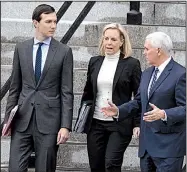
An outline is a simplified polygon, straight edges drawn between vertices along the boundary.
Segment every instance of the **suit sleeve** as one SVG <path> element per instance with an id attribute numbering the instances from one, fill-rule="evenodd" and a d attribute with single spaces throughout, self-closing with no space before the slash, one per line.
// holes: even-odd
<path id="1" fill-rule="evenodd" d="M 132 87 L 133 95 L 135 96 L 137 94 L 140 83 L 142 71 L 141 72 L 141 68 L 139 60 L 137 60 L 136 63 L 135 67 L 132 74 Z M 140 125 L 141 113 L 137 113 L 133 118 L 133 127 L 139 127 Z"/>
<path id="2" fill-rule="evenodd" d="M 14 53 L 13 62 L 11 77 L 9 93 L 7 100 L 7 103 L 6 107 L 4 123 L 6 123 L 10 114 L 10 111 L 17 105 L 19 97 L 22 87 L 22 80 L 21 69 L 20 65 L 18 49 L 17 45 L 16 45 Z"/>
<path id="3" fill-rule="evenodd" d="M 132 87 L 133 91 L 132 89 L 134 96 L 137 94 L 140 83 L 142 71 L 141 72 L 141 68 L 139 60 L 138 59 L 132 73 Z"/>
<path id="4" fill-rule="evenodd" d="M 137 62 L 136 66 L 133 71 L 132 80 L 133 92 L 134 96 L 137 94 L 140 83 L 142 71 L 141 70 L 140 62 L 138 59 Z M 134 116 L 133 121 L 133 127 L 138 127 L 140 126 L 141 114 L 142 113 L 138 113 Z"/>
<path id="5" fill-rule="evenodd" d="M 175 89 L 175 95 L 176 107 L 168 109 L 164 109 L 167 115 L 167 123 L 172 125 L 173 124 L 177 122 L 181 122 L 186 120 L 186 73 L 183 73 L 182 76 L 181 76 L 176 84 Z"/>
<path id="6" fill-rule="evenodd" d="M 61 77 L 61 100 L 62 104 L 61 111 L 61 128 L 66 128 L 70 130 L 70 132 L 72 127 L 73 109 L 73 102 L 74 98 L 73 93 L 73 57 L 72 50 L 73 49 L 69 48 L 64 58 L 65 58 L 63 62 Z"/>
<path id="7" fill-rule="evenodd" d="M 131 116 L 135 117 L 136 115 L 141 113 L 141 101 L 140 92 L 139 90 L 141 89 L 138 89 L 138 92 L 133 100 L 130 101 L 119 106 L 118 105 L 119 112 L 119 116 L 118 121 L 122 121 L 130 117 Z"/>
<path id="8" fill-rule="evenodd" d="M 142 111 L 141 104 L 141 97 L 140 90 L 141 84 L 141 80 L 140 78 L 140 83 L 138 87 L 138 90 L 133 100 L 130 101 L 119 106 L 118 105 L 119 112 L 119 116 L 118 121 L 122 121 L 130 117 L 131 116 L 133 116 L 135 119 L 134 123 L 136 123 L 134 127 L 139 126 L 139 120 L 141 117 L 141 109 Z M 143 73 L 141 73 L 141 78 L 143 77 Z M 138 66 L 136 70 L 138 69 L 139 68 Z M 135 75 L 134 77 L 136 77 Z"/>

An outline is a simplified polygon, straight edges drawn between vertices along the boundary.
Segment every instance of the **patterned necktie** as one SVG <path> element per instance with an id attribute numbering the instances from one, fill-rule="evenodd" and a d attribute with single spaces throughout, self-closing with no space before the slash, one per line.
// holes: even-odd
<path id="1" fill-rule="evenodd" d="M 149 94 L 149 96 L 151 92 L 153 87 L 155 84 L 157 79 L 157 75 L 159 71 L 159 70 L 156 66 L 154 73 L 151 85 L 150 84 Z"/>
<path id="2" fill-rule="evenodd" d="M 42 52 L 41 47 L 43 44 L 43 42 L 39 42 L 41 43 L 37 43 L 39 44 L 38 49 L 36 55 L 35 70 L 35 78 L 37 84 L 39 80 L 41 75 L 41 70 L 42 56 Z"/>

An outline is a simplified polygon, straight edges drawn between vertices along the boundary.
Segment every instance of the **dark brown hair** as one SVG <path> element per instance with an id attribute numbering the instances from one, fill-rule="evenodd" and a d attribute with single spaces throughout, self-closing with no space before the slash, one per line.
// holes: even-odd
<path id="1" fill-rule="evenodd" d="M 49 14 L 55 12 L 55 10 L 52 6 L 45 4 L 40 4 L 42 5 L 38 5 L 34 10 L 32 16 L 32 20 L 35 20 L 39 22 L 41 19 L 41 14 L 45 13 L 43 14 Z"/>

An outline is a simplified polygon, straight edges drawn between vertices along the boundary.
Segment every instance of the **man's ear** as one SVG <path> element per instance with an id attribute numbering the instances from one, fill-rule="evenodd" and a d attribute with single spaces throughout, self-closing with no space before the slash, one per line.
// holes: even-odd
<path id="1" fill-rule="evenodd" d="M 158 49 L 157 53 L 158 51 L 158 56 L 162 55 L 161 54 L 161 49 L 159 47 Z"/>
<path id="2" fill-rule="evenodd" d="M 33 24 L 35 28 L 37 28 L 38 22 L 37 20 L 33 20 Z"/>

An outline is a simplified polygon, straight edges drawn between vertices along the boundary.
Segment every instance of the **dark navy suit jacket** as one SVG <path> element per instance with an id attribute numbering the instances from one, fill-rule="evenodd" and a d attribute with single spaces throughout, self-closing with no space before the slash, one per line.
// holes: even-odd
<path id="1" fill-rule="evenodd" d="M 177 157 L 184 156 L 186 149 L 186 139 L 185 141 L 186 133 L 186 71 L 184 67 L 183 67 L 172 59 L 165 68 L 156 82 L 148 99 L 148 87 L 152 74 L 154 70 L 154 67 L 151 67 L 145 70 L 142 74 L 139 90 L 134 100 L 119 106 L 119 121 L 123 120 L 130 115 L 137 114 L 137 112 L 141 111 L 141 130 L 139 144 L 139 156 L 142 157 L 146 151 L 153 157 L 165 158 L 172 157 Z M 144 113 L 151 110 L 149 102 L 154 104 L 159 108 L 165 110 L 167 117 L 167 122 L 159 120 L 152 122 L 147 122 L 143 121 L 143 117 Z"/>

